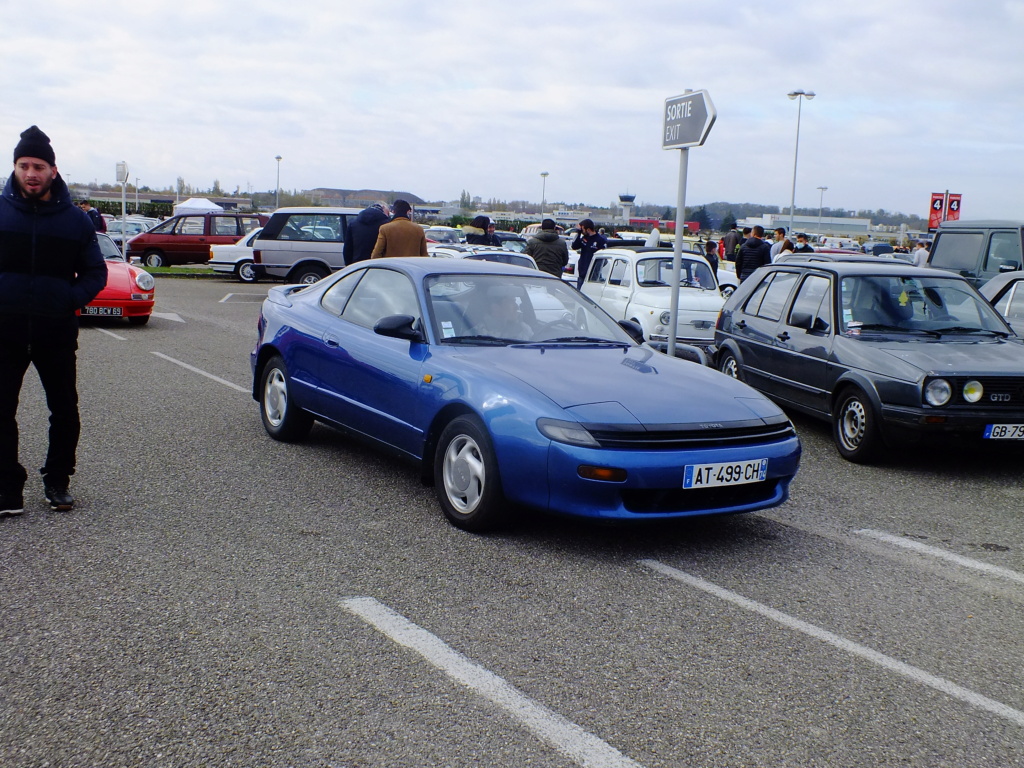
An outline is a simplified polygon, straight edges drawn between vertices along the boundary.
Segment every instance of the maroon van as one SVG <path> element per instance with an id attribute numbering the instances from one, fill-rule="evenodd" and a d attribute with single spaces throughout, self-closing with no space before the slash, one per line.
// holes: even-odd
<path id="1" fill-rule="evenodd" d="M 265 215 L 218 212 L 202 214 L 188 214 L 173 217 L 159 224 L 150 230 L 132 237 L 127 244 L 128 258 L 139 257 L 145 265 L 152 267 L 208 262 L 210 245 L 232 244 L 250 231 L 267 223 L 269 217 Z"/>

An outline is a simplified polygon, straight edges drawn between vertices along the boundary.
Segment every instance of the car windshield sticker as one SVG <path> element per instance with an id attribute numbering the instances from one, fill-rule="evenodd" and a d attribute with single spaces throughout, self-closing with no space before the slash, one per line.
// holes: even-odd
<path id="1" fill-rule="evenodd" d="M 453 325 L 452 321 L 442 321 L 441 325 L 442 329 L 442 334 L 443 338 L 450 338 L 456 335 Z"/>
<path id="2" fill-rule="evenodd" d="M 899 305 L 906 308 L 909 298 L 905 288 L 899 296 Z"/>

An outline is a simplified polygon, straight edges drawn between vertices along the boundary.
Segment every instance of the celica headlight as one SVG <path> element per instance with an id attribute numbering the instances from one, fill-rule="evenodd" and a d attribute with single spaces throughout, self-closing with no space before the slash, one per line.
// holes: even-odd
<path id="1" fill-rule="evenodd" d="M 976 403 L 982 398 L 984 391 L 983 385 L 978 380 L 971 380 L 966 383 L 963 388 L 962 393 L 965 401 L 971 403 Z"/>
<path id="2" fill-rule="evenodd" d="M 949 382 L 944 379 L 933 379 L 925 386 L 924 397 L 926 402 L 933 406 L 940 407 L 946 405 L 950 400 L 952 396 L 952 388 Z"/>
<path id="3" fill-rule="evenodd" d="M 545 418 L 540 418 L 537 422 L 537 426 L 540 432 L 548 438 L 557 442 L 586 447 L 597 448 L 601 446 L 586 429 L 578 423 Z"/>

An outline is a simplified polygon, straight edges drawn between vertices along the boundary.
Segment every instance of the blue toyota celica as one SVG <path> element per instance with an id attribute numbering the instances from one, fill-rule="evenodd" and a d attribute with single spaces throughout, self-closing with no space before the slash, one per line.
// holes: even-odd
<path id="1" fill-rule="evenodd" d="M 802 447 L 789 420 L 777 406 L 746 385 L 706 367 L 664 355 L 637 341 L 637 329 L 617 322 L 586 297 L 558 278 L 516 266 L 461 260 L 385 258 L 357 263 L 310 286 L 274 286 L 262 306 L 257 343 L 252 353 L 253 389 L 267 433 L 279 441 L 300 441 L 317 420 L 419 463 L 451 524 L 478 532 L 499 526 L 517 505 L 601 519 L 649 519 L 751 511 L 782 504 L 798 467 Z"/>

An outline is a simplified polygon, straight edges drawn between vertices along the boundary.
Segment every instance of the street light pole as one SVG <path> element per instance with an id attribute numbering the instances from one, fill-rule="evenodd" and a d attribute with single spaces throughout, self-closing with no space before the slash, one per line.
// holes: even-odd
<path id="1" fill-rule="evenodd" d="M 802 108 L 802 100 L 805 98 L 809 100 L 815 98 L 815 94 L 812 90 L 806 92 L 802 90 L 796 90 L 787 94 L 791 100 L 798 99 L 798 116 L 796 134 L 796 140 L 794 156 L 794 166 L 791 199 L 789 231 L 791 235 L 794 224 L 795 192 L 797 174 L 797 166 L 799 146 L 799 140 L 800 124 Z"/>
<path id="2" fill-rule="evenodd" d="M 280 197 L 280 163 L 282 158 L 279 154 L 274 158 L 277 162 L 277 181 L 275 199 L 275 209 L 280 207 L 279 203 Z"/>
<path id="3" fill-rule="evenodd" d="M 816 188 L 820 191 L 819 211 L 818 222 L 818 235 L 821 236 L 821 224 L 823 205 L 823 197 L 824 191 L 827 191 L 828 187 L 826 186 L 820 186 Z"/>
<path id="4" fill-rule="evenodd" d="M 541 215 L 543 220 L 546 201 L 546 180 L 549 175 L 549 172 L 545 171 L 540 174 L 542 178 L 542 192 Z"/>

